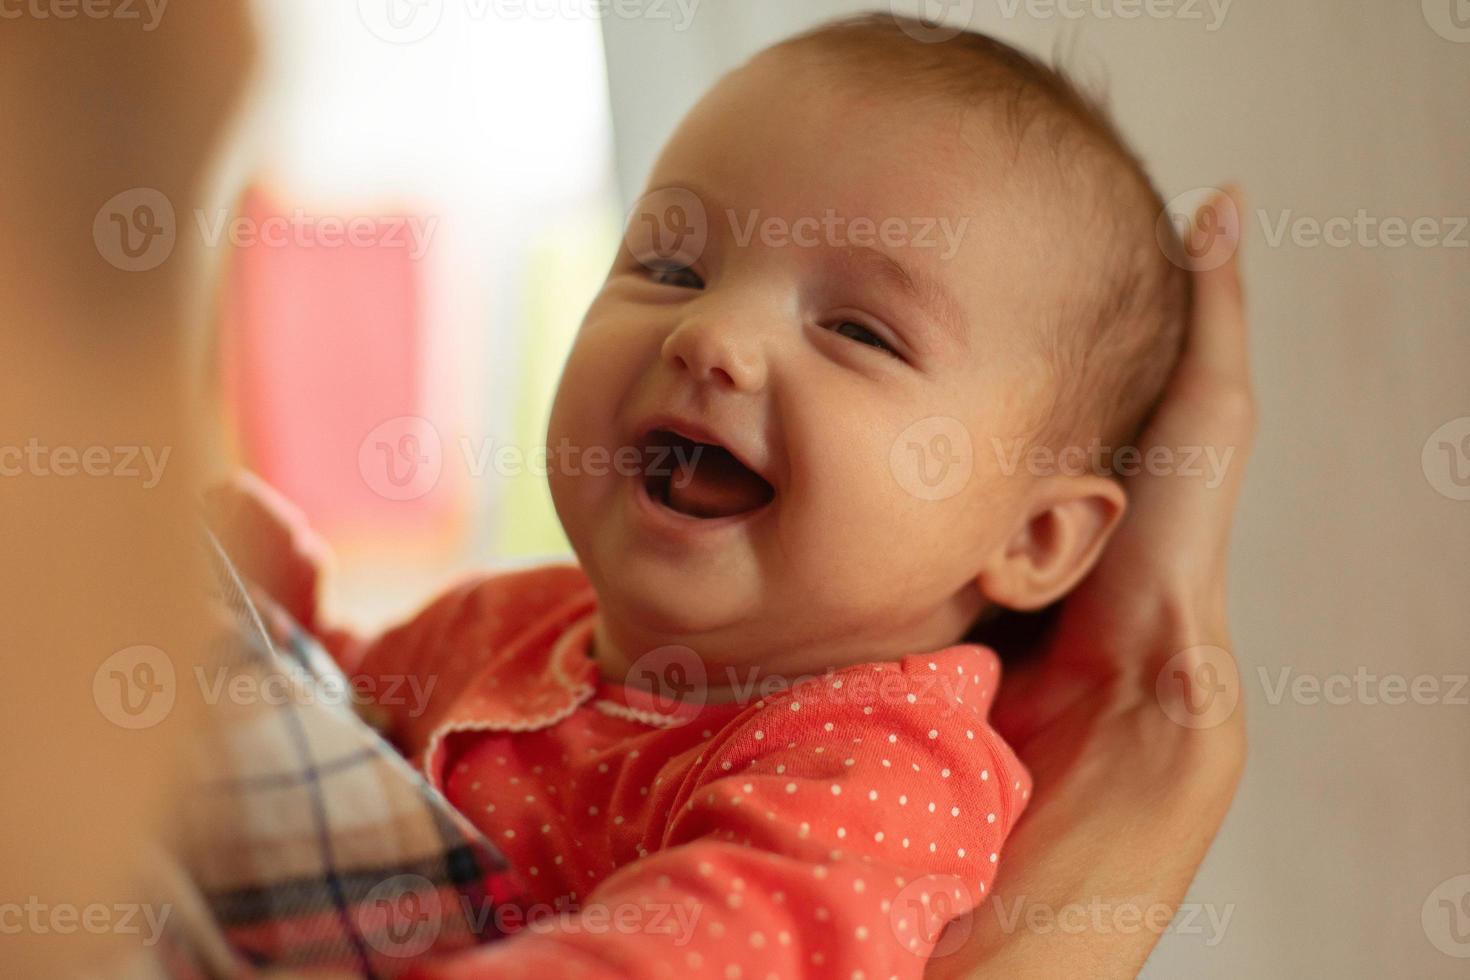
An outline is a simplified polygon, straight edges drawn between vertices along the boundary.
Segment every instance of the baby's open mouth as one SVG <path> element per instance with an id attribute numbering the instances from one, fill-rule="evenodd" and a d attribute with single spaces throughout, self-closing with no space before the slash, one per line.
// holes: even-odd
<path id="1" fill-rule="evenodd" d="M 755 511 L 770 503 L 774 496 L 773 486 L 720 445 L 696 441 L 666 429 L 656 429 L 649 433 L 644 447 L 647 471 L 644 477 L 646 490 L 653 501 L 686 516 L 704 519 L 729 517 Z"/>

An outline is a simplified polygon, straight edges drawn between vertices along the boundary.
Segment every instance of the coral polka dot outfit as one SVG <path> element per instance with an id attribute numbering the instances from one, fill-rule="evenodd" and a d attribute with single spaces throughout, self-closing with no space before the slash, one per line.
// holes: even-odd
<path id="1" fill-rule="evenodd" d="M 410 969 L 413 978 L 564 977 L 866 978 L 919 977 L 945 922 L 985 900 L 1006 838 L 1030 796 L 1030 777 L 985 720 L 1000 674 L 994 653 L 973 645 L 833 671 L 741 704 L 674 704 L 600 678 L 589 653 L 596 597 L 578 568 L 559 566 L 484 578 L 444 595 L 411 623 L 385 635 L 367 650 L 358 670 L 386 693 L 393 677 L 412 676 L 435 681 L 426 705 L 382 697 L 392 734 L 449 800 L 502 848 L 527 885 L 529 926 L 506 942 Z"/>

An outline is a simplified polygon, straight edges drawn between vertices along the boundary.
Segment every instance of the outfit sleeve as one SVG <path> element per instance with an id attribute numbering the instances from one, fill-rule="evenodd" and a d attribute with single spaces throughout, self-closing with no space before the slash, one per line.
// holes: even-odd
<path id="1" fill-rule="evenodd" d="M 744 713 L 712 742 L 670 800 L 670 815 L 648 856 L 615 872 L 591 893 L 586 908 L 538 924 L 496 947 L 421 966 L 408 974 L 416 980 L 469 980 L 480 977 L 699 978 L 919 978 L 946 922 L 984 901 L 994 877 L 1004 841 L 1029 797 L 1030 779 L 1006 744 L 983 722 L 985 699 L 924 701 L 913 684 L 924 664 L 878 668 L 901 675 L 891 693 L 835 698 L 841 678 L 816 680 L 825 696 L 809 685 L 766 700 Z"/>

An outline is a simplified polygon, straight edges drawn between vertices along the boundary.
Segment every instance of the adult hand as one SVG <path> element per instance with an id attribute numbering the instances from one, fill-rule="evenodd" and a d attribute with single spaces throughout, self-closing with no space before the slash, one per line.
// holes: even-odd
<path id="1" fill-rule="evenodd" d="M 1144 472 L 1128 480 L 1129 511 L 1095 571 L 1063 604 L 1037 656 L 1009 674 L 998 695 L 993 721 L 1032 772 L 1036 788 L 1028 810 L 1011 838 L 990 900 L 951 926 L 928 970 L 929 977 L 1135 977 L 1183 896 L 1223 820 L 1244 767 L 1245 739 L 1238 678 L 1229 640 L 1225 599 L 1228 541 L 1255 422 L 1255 406 L 1248 375 L 1244 305 L 1238 265 L 1239 194 L 1213 196 L 1196 215 L 1190 237 L 1199 245 L 1203 228 L 1225 234 L 1230 257 L 1220 265 L 1195 271 L 1193 316 L 1183 355 L 1158 410 L 1139 444 L 1144 453 L 1161 446 L 1177 460 L 1197 447 L 1228 462 L 1221 482 L 1218 473 Z M 1132 917 L 1140 927 L 1062 931 L 1054 925 L 1072 907 Z M 1054 927 L 1027 930 L 1027 914 L 1038 908 Z"/>

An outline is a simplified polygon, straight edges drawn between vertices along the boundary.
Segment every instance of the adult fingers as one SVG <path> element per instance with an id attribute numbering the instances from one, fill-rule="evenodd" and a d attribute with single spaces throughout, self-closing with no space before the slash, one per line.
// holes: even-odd
<path id="1" fill-rule="evenodd" d="M 1192 557 L 1220 558 L 1215 554 L 1227 537 L 1255 427 L 1255 408 L 1249 375 L 1246 318 L 1237 247 L 1231 246 L 1223 261 L 1203 264 L 1193 270 L 1195 299 L 1184 350 L 1157 412 L 1140 441 L 1141 468 L 1129 481 L 1130 512 L 1119 532 L 1116 553 L 1130 564 L 1144 552 L 1169 559 L 1166 566 L 1173 570 Z M 1198 211 L 1191 233 L 1197 240 L 1203 227 L 1238 240 L 1240 199 L 1237 193 L 1214 195 Z"/>

